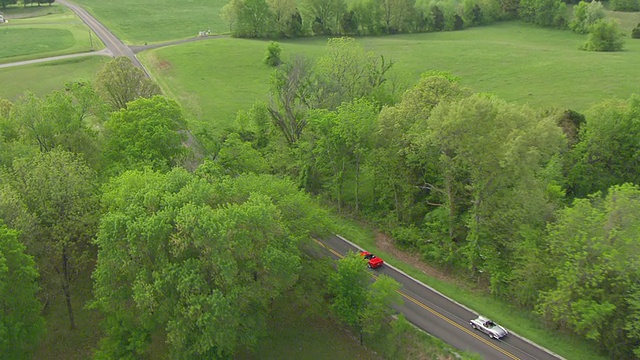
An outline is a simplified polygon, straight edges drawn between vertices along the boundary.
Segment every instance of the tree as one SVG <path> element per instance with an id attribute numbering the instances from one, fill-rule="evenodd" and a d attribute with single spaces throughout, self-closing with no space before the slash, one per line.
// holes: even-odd
<path id="1" fill-rule="evenodd" d="M 292 23 L 293 17 L 297 10 L 296 5 L 296 0 L 267 0 L 267 3 L 271 12 L 274 16 L 274 21 L 276 28 L 276 33 L 278 37 L 287 36 L 297 36 L 292 30 Z"/>
<path id="2" fill-rule="evenodd" d="M 347 8 L 345 0 L 302 0 L 302 8 L 307 17 L 315 26 L 313 32 L 317 35 L 326 35 L 339 34 L 339 20 Z"/>
<path id="3" fill-rule="evenodd" d="M 104 156 L 112 173 L 118 173 L 128 169 L 140 169 L 146 166 L 166 171 L 178 162 L 181 156 L 186 153 L 186 148 L 182 145 L 186 123 L 182 115 L 179 105 L 174 101 L 161 96 L 155 96 L 149 99 L 143 98 L 130 102 L 127 107 L 113 113 L 110 118 L 105 124 L 105 143 Z"/>
<path id="4" fill-rule="evenodd" d="M 360 334 L 362 344 L 362 333 L 375 334 L 379 331 L 386 321 L 389 321 L 393 310 L 392 306 L 402 303 L 398 291 L 401 285 L 391 278 L 384 275 L 378 277 L 373 284 L 368 280 L 370 276 L 366 269 L 365 263 L 358 253 L 351 253 L 338 261 L 337 270 L 328 277 L 329 292 L 333 297 L 331 301 L 331 308 L 337 317 Z"/>
<path id="5" fill-rule="evenodd" d="M 232 0 L 222 8 L 222 16 L 229 24 L 232 35 L 238 37 L 261 38 L 267 37 L 271 35 L 273 29 L 272 24 L 274 20 L 274 16 L 269 5 L 265 0 Z M 283 8 L 277 7 L 278 11 L 284 11 Z"/>
<path id="6" fill-rule="evenodd" d="M 402 303 L 402 298 L 399 292 L 401 285 L 392 278 L 386 275 L 382 275 L 377 278 L 375 282 L 370 285 L 367 292 L 367 305 L 362 311 L 360 315 L 363 331 L 368 334 L 377 334 L 384 325 L 389 322 L 394 311 L 393 306 Z"/>
<path id="7" fill-rule="evenodd" d="M 363 35 L 378 35 L 383 32 L 382 23 L 382 18 L 383 14 L 380 0 L 360 0 L 352 5 L 353 12 L 355 13 L 360 30 Z"/>
<path id="8" fill-rule="evenodd" d="M 562 28 L 566 27 L 567 23 L 565 16 L 566 12 L 566 4 L 560 0 L 521 0 L 518 12 L 519 15 L 522 20 L 533 23 L 540 26 Z"/>
<path id="9" fill-rule="evenodd" d="M 38 290 L 37 278 L 38 274 L 35 263 L 32 257 L 26 254 L 25 246 L 19 241 L 17 231 L 9 229 L 0 219 L 0 359 L 4 360 L 17 359 L 26 359 L 44 332 L 44 319 L 40 316 L 41 306 L 36 297 Z"/>
<path id="10" fill-rule="evenodd" d="M 98 73 L 96 77 L 95 84 L 96 92 L 107 102 L 111 105 L 114 110 L 126 109 L 128 103 L 141 97 L 146 98 L 161 94 L 161 91 L 157 84 L 147 77 L 145 73 L 140 69 L 134 66 L 130 59 L 126 57 L 118 57 L 105 64 Z"/>
<path id="11" fill-rule="evenodd" d="M 633 30 L 632 29 L 631 37 L 635 39 L 640 39 L 640 24 L 639 22 Z"/>
<path id="12" fill-rule="evenodd" d="M 574 32 L 586 34 L 589 30 L 589 27 L 595 23 L 596 21 L 604 18 L 605 14 L 603 6 L 601 2 L 597 1 L 589 2 L 581 1 L 574 7 L 573 14 L 573 18 L 569 26 Z"/>
<path id="13" fill-rule="evenodd" d="M 497 99 L 480 95 L 476 95 L 454 102 L 441 104 L 434 109 L 427 123 L 427 133 L 419 141 L 427 140 L 422 146 L 427 150 L 434 145 L 441 175 L 446 174 L 441 181 L 442 188 L 459 190 L 462 202 L 470 205 L 457 211 L 466 211 L 467 222 L 465 244 L 460 252 L 466 255 L 463 260 L 471 270 L 490 273 L 492 292 L 503 295 L 509 274 L 511 255 L 521 226 L 541 227 L 544 223 L 540 220 L 548 215 L 549 207 L 543 194 L 548 185 L 536 176 L 556 152 L 562 147 L 564 139 L 553 118 L 536 116 L 530 109 L 507 104 Z"/>
<path id="14" fill-rule="evenodd" d="M 17 4 L 18 1 L 16 0 L 1 0 L 3 9 L 7 7 L 7 5 L 12 5 Z"/>
<path id="15" fill-rule="evenodd" d="M 612 0 L 611 2 L 612 10 L 617 11 L 631 12 L 635 12 L 640 11 L 640 1 L 636 0 Z"/>
<path id="16" fill-rule="evenodd" d="M 71 83 L 66 85 L 65 91 L 55 91 L 41 98 L 32 93 L 27 92 L 12 106 L 9 119 L 16 128 L 17 136 L 13 141 L 19 141 L 30 146 L 37 146 L 40 152 L 46 152 L 57 148 L 68 151 L 82 154 L 93 167 L 97 167 L 99 162 L 99 152 L 100 142 L 96 132 L 93 128 L 102 125 L 104 114 L 104 104 L 97 97 L 89 85 L 78 83 Z"/>
<path id="17" fill-rule="evenodd" d="M 634 95 L 627 101 L 605 101 L 592 107 L 587 113 L 585 124 L 581 126 L 578 142 L 567 156 L 567 167 L 568 179 L 573 197 L 585 197 L 589 194 L 599 191 L 606 191 L 609 187 L 627 182 L 640 183 L 639 171 L 640 165 L 638 146 L 638 137 L 640 133 L 640 97 Z"/>
<path id="18" fill-rule="evenodd" d="M 21 229 L 34 237 L 25 240 L 29 254 L 34 254 L 45 285 L 45 291 L 53 291 L 51 286 L 61 289 L 65 298 L 69 317 L 70 327 L 75 328 L 75 322 L 71 299 L 73 281 L 89 259 L 90 241 L 94 234 L 98 215 L 98 205 L 96 195 L 97 186 L 95 175 L 79 157 L 71 153 L 58 150 L 53 150 L 28 159 L 16 160 L 8 177 L 8 184 L 19 197 L 28 212 L 35 221 L 34 229 L 29 228 Z"/>
<path id="19" fill-rule="evenodd" d="M 614 51 L 622 51 L 624 44 L 624 34 L 620 29 L 617 21 L 613 19 L 601 19 L 594 22 L 589 28 L 589 33 L 587 42 L 584 44 L 583 49 L 589 51 L 603 51 L 607 52 Z"/>
<path id="20" fill-rule="evenodd" d="M 380 4 L 382 9 L 382 25 L 387 33 L 400 33 L 409 32 L 413 27 L 413 21 L 415 18 L 415 1 L 407 0 L 381 0 Z"/>
<path id="21" fill-rule="evenodd" d="M 343 185 L 349 169 L 353 168 L 354 176 L 355 211 L 358 212 L 360 207 L 359 197 L 360 173 L 369 149 L 371 149 L 373 125 L 378 112 L 372 102 L 361 99 L 340 106 L 335 112 L 321 112 L 312 118 L 314 134 L 317 138 L 314 150 L 316 165 L 327 174 L 329 185 L 338 203 L 338 209 L 341 209 L 343 201 Z"/>
<path id="22" fill-rule="evenodd" d="M 640 251 L 638 243 L 640 191 L 636 185 L 624 184 L 610 188 L 605 198 L 598 193 L 587 199 L 576 199 L 571 206 L 561 211 L 556 222 L 548 227 L 548 248 L 546 256 L 549 267 L 549 277 L 554 280 L 549 288 L 541 292 L 537 311 L 553 324 L 572 331 L 596 342 L 614 358 L 633 358 L 632 351 L 639 345 L 638 333 L 631 332 L 637 313 L 635 309 L 637 296 L 638 264 Z"/>
<path id="23" fill-rule="evenodd" d="M 300 265 L 299 243 L 313 232 L 326 233 L 320 228 L 328 223 L 323 218 L 324 212 L 292 183 L 272 176 L 246 175 L 232 178 L 220 175 L 216 170 L 206 166 L 192 174 L 179 167 L 165 174 L 149 170 L 125 172 L 106 185 L 103 199 L 106 209 L 96 241 L 99 248 L 97 265 L 94 274 L 95 306 L 105 314 L 106 334 L 98 358 L 127 358 L 145 356 L 152 333 L 162 333 L 166 335 L 171 357 L 185 359 L 230 358 L 239 347 L 252 348 L 265 331 L 272 302 L 296 283 Z"/>
<path id="24" fill-rule="evenodd" d="M 365 51 L 353 38 L 343 37 L 329 39 L 324 56 L 319 59 L 316 66 L 319 84 L 319 93 L 317 98 L 322 100 L 319 107 L 333 110 L 341 104 L 358 98 L 372 96 L 381 89 L 383 84 L 387 81 L 388 72 L 392 67 L 393 63 L 387 63 L 382 56 L 378 57 L 371 52 Z"/>

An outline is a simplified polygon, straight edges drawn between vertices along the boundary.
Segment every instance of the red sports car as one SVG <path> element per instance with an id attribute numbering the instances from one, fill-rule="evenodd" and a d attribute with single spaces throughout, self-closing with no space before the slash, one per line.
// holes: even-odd
<path id="1" fill-rule="evenodd" d="M 367 265 L 368 267 L 373 269 L 381 267 L 384 263 L 382 259 L 378 257 L 373 254 L 366 251 L 361 251 L 360 254 L 363 258 L 367 260 Z"/>

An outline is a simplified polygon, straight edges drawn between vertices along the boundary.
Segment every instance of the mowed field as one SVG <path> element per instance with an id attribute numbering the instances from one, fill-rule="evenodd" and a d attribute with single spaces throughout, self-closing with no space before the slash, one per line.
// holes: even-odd
<path id="1" fill-rule="evenodd" d="M 405 86 L 415 83 L 423 72 L 431 70 L 448 71 L 460 77 L 463 84 L 478 92 L 492 93 L 505 100 L 529 105 L 536 108 L 556 108 L 583 111 L 604 99 L 613 98 L 626 99 L 633 93 L 640 93 L 640 40 L 627 38 L 624 52 L 609 53 L 587 52 L 579 49 L 587 37 L 567 31 L 540 28 L 519 22 L 508 22 L 461 31 L 403 35 L 357 39 L 365 48 L 394 62 L 393 78 Z M 157 49 L 139 55 L 167 92 L 181 102 L 192 119 L 207 123 L 214 128 L 223 128 L 232 124 L 236 112 L 241 109 L 247 109 L 257 100 L 268 101 L 269 79 L 273 69 L 261 63 L 269 41 L 225 38 L 216 39 Z M 303 54 L 311 58 L 322 56 L 327 38 L 308 38 L 281 42 L 284 59 L 295 54 Z"/>
<path id="2" fill-rule="evenodd" d="M 75 81 L 92 81 L 103 64 L 111 59 L 109 57 L 99 56 L 88 56 L 69 59 L 26 65 L 16 67 L 0 68 L 0 98 L 7 99 L 11 101 L 15 101 L 26 91 L 30 91 L 40 96 L 50 93 L 55 90 L 62 89 L 66 82 Z"/>
<path id="3" fill-rule="evenodd" d="M 31 7 L 10 7 L 2 11 L 8 19 L 8 23 L 0 24 L 0 63 L 6 63 L 67 54 L 87 52 L 102 49 L 103 45 L 100 41 L 78 17 L 68 9 L 60 5 Z"/>
<path id="4" fill-rule="evenodd" d="M 89 11 L 126 44 L 134 44 L 153 43 L 197 36 L 199 31 L 211 30 L 214 34 L 224 33 L 229 31 L 228 25 L 223 21 L 220 15 L 222 7 L 229 2 L 225 0 L 197 0 L 177 1 L 173 0 L 137 1 L 113 0 L 74 0 Z"/>

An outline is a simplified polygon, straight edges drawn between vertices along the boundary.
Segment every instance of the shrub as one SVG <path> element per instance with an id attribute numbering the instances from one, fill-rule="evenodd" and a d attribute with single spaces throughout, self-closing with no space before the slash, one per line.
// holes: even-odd
<path id="1" fill-rule="evenodd" d="M 636 27 L 632 30 L 631 37 L 634 38 L 639 39 L 640 37 L 640 23 L 638 23 Z"/>
<path id="2" fill-rule="evenodd" d="M 589 27 L 589 34 L 587 42 L 584 46 L 584 50 L 593 51 L 621 51 L 624 44 L 624 35 L 621 31 L 617 22 L 611 19 L 600 19 Z"/>
<path id="3" fill-rule="evenodd" d="M 265 57 L 263 61 L 266 64 L 270 66 L 277 66 L 281 64 L 281 52 L 282 50 L 279 43 L 272 40 L 267 48 Z"/>

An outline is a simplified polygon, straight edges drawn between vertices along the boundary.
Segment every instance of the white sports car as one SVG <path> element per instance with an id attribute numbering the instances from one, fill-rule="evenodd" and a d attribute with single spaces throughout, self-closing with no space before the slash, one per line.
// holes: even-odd
<path id="1" fill-rule="evenodd" d="M 470 324 L 473 328 L 481 331 L 485 333 L 491 338 L 500 339 L 508 334 L 507 330 L 487 318 L 479 315 L 476 319 L 470 320 Z"/>

